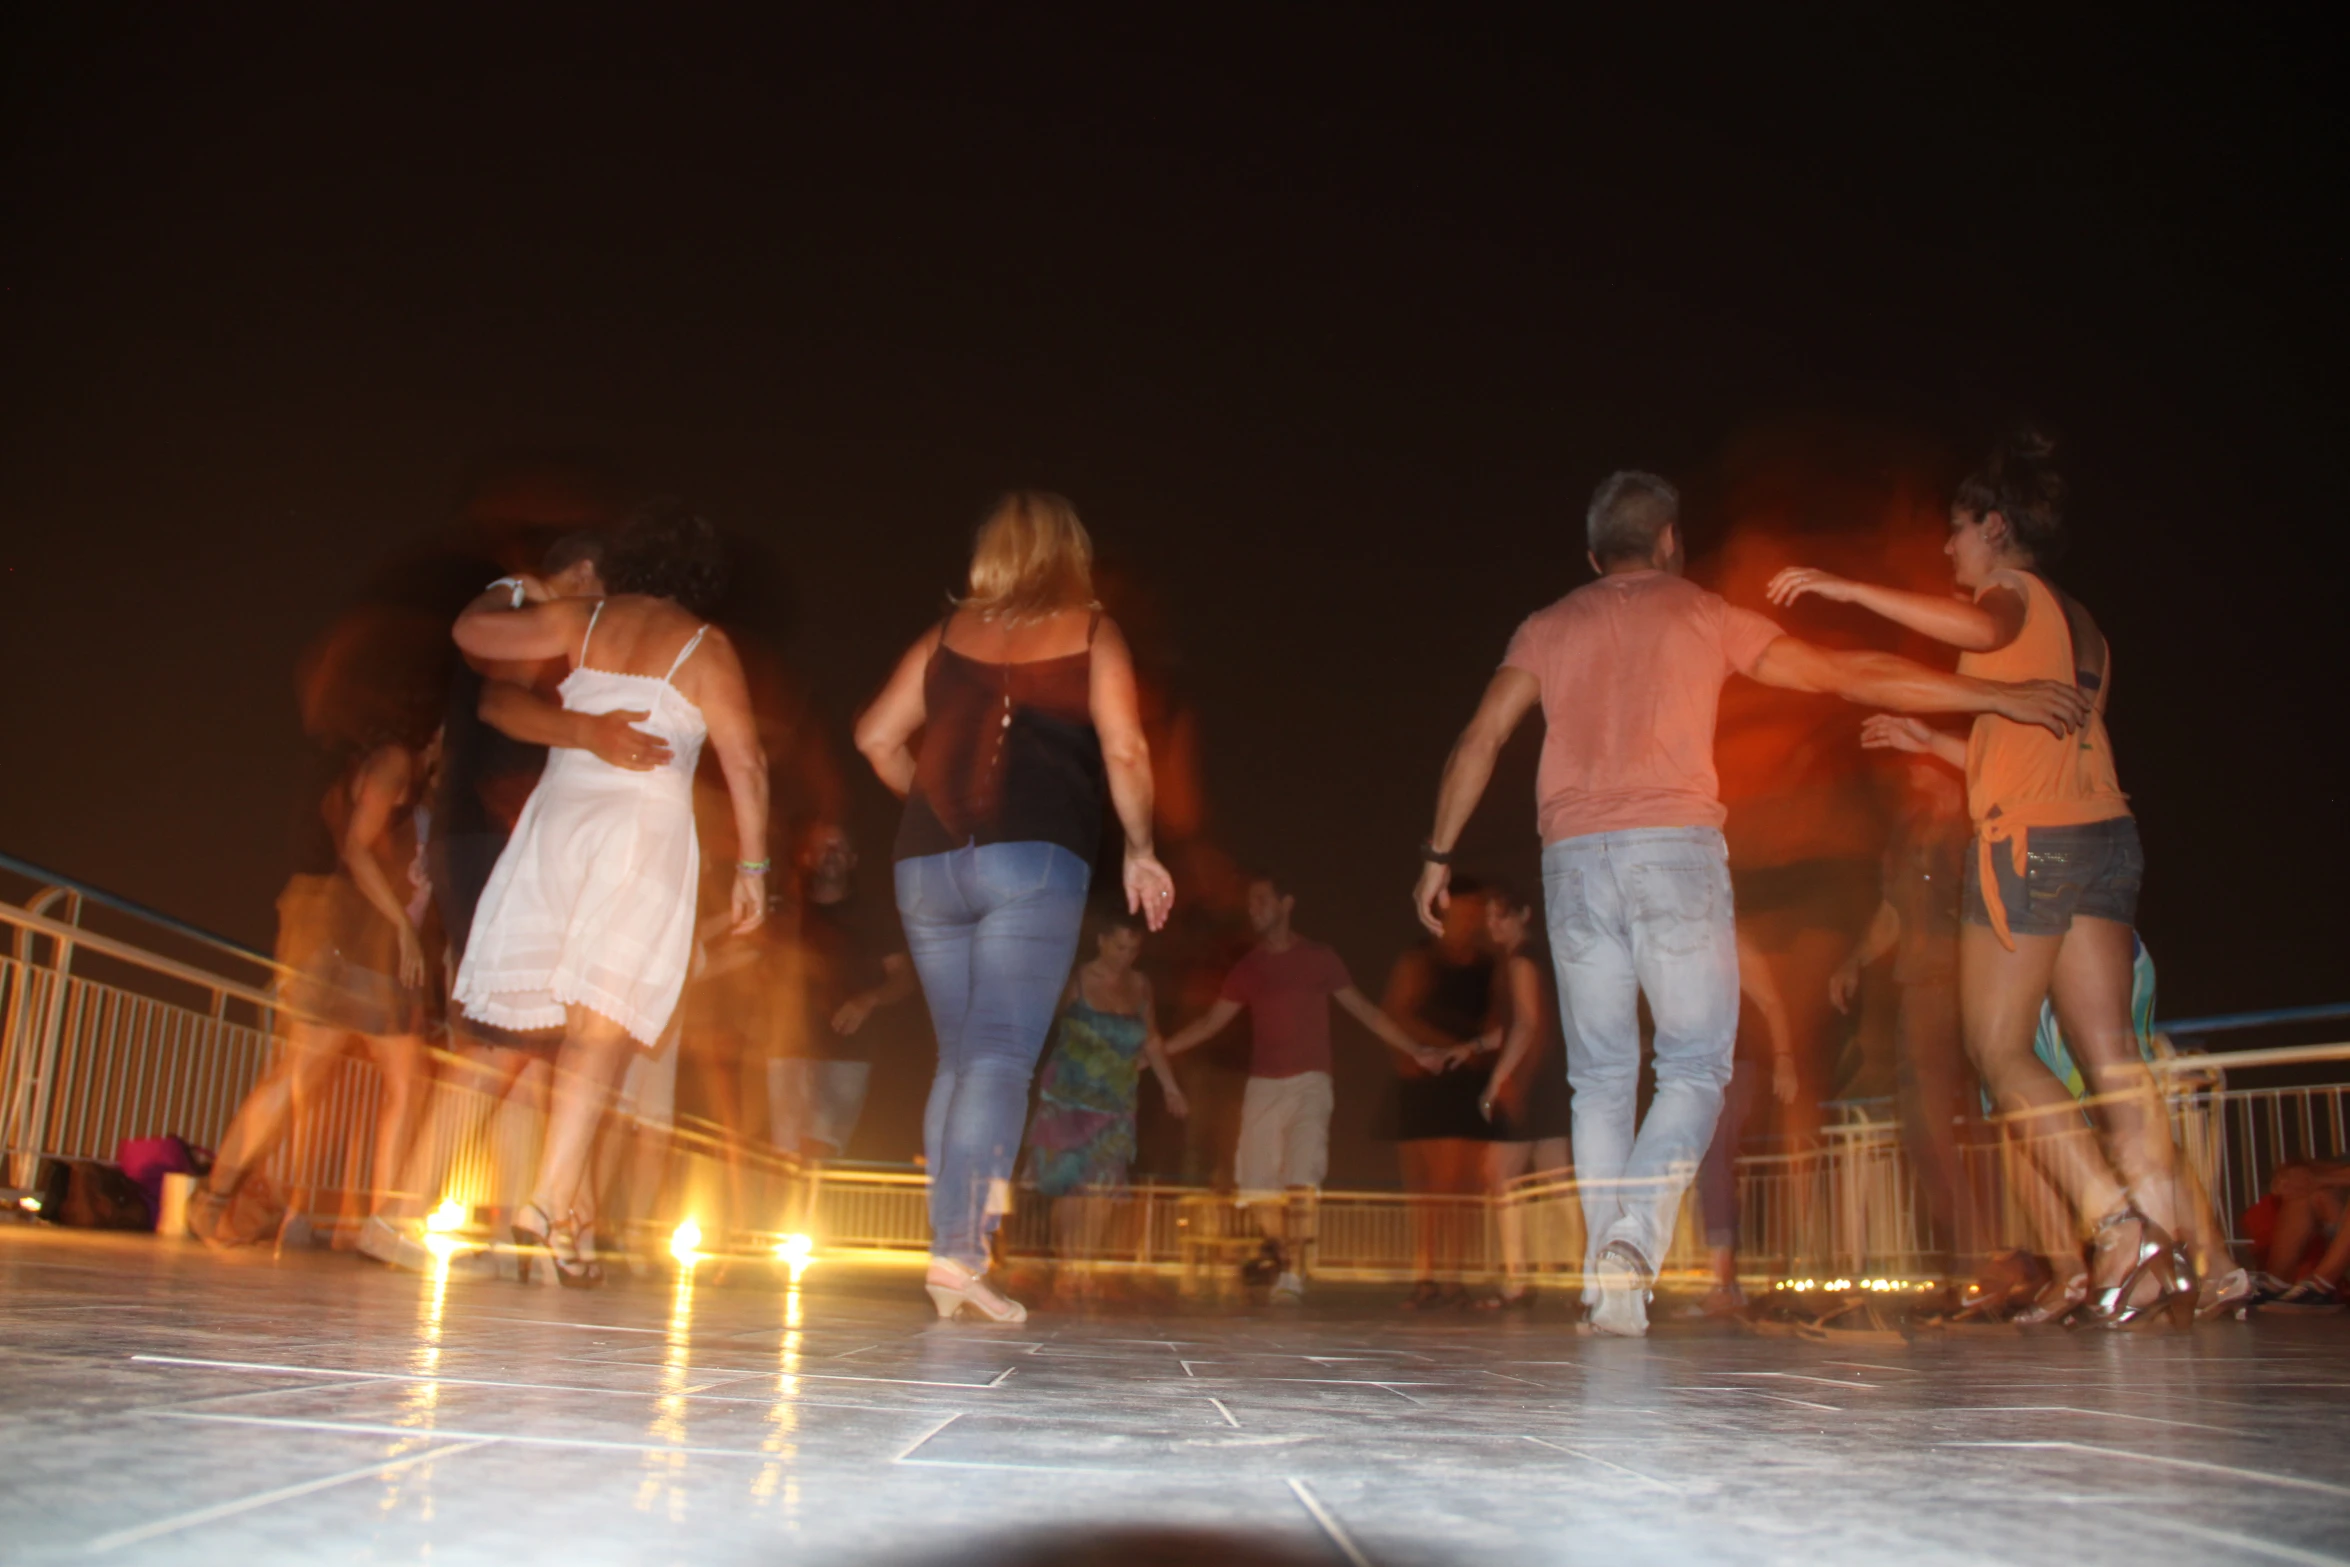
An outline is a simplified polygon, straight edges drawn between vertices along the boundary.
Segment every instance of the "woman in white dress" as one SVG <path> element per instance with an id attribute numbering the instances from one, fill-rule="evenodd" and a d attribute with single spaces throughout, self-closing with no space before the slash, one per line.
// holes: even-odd
<path id="1" fill-rule="evenodd" d="M 517 579 L 512 597 L 485 599 L 460 616 L 453 635 L 467 654 L 499 660 L 570 659 L 560 696 L 570 711 L 650 710 L 637 726 L 668 743 L 671 759 L 644 772 L 612 766 L 588 750 L 555 749 L 483 894 L 452 995 L 470 1017 L 511 1029 L 565 1028 L 538 1173 L 510 1231 L 527 1258 L 544 1249 L 563 1284 L 593 1284 L 598 1271 L 580 1255 L 578 1213 L 597 1127 L 631 1048 L 655 1049 L 677 1005 L 691 959 L 699 862 L 691 784 L 705 737 L 717 754 L 731 796 L 740 854 L 730 900 L 736 932 L 754 929 L 766 913 L 768 776 L 739 660 L 726 637 L 699 618 L 721 589 L 723 558 L 715 527 L 672 502 L 641 511 L 614 543 L 603 572 L 613 596 L 597 601 L 556 598 L 534 579 Z"/>

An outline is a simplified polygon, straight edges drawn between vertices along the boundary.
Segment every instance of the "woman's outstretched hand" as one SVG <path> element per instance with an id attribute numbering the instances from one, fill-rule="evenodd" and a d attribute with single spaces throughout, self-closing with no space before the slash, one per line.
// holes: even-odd
<path id="1" fill-rule="evenodd" d="M 768 911 L 766 872 L 738 870 L 731 897 L 732 934 L 745 934 L 756 929 L 764 922 Z"/>
<path id="2" fill-rule="evenodd" d="M 1807 594 L 1815 595 L 1834 602 L 1849 602 L 1854 595 L 1854 584 L 1825 571 L 1807 567 L 1788 567 L 1775 574 L 1765 589 L 1767 599 L 1776 606 L 1786 607 Z"/>
<path id="3" fill-rule="evenodd" d="M 1932 751 L 1937 732 L 1916 718 L 1903 715 L 1876 713 L 1865 718 L 1860 731 L 1860 743 L 1864 749 L 1886 749 L 1926 754 Z"/>
<path id="4" fill-rule="evenodd" d="M 1171 875 L 1150 850 L 1135 851 L 1130 849 L 1125 856 L 1123 879 L 1130 913 L 1140 915 L 1153 933 L 1162 929 L 1172 908 L 1174 889 Z"/>

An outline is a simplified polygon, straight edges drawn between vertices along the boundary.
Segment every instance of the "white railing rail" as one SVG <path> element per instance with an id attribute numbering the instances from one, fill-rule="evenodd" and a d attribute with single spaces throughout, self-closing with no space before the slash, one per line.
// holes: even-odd
<path id="1" fill-rule="evenodd" d="M 41 1157 L 110 1158 L 123 1139 L 176 1132 L 198 1146 L 217 1144 L 237 1106 L 268 1066 L 285 1013 L 269 989 L 276 968 L 258 954 L 0 855 L 0 871 L 34 883 L 21 903 L 0 900 L 0 1138 L 10 1186 L 27 1186 Z M 1740 1159 L 1738 1231 L 1742 1270 L 1751 1276 L 1923 1277 L 1940 1267 L 1895 1124 L 1857 1117 L 1826 1129 L 1816 1146 Z M 920 1256 L 928 1249 L 927 1186 L 920 1172 L 839 1168 L 814 1172 L 762 1145 L 730 1141 L 711 1127 L 638 1127 L 667 1141 L 660 1222 L 698 1213 L 712 1251 L 763 1245 L 794 1231 L 833 1251 Z M 2350 1043 L 2167 1057 L 2155 1063 L 2185 1161 L 2232 1233 L 2283 1161 L 2350 1156 Z M 1528 1177 L 1499 1198 L 1421 1197 L 1389 1192 L 1322 1192 L 1310 1198 L 1313 1267 L 1330 1277 L 1410 1278 L 1415 1238 L 1432 1215 L 1463 1270 L 1489 1273 L 1501 1264 L 1503 1224 L 1517 1227 L 1530 1266 L 1553 1272 L 1579 1269 L 1584 1236 L 1579 1191 L 1570 1174 Z M 354 1057 L 340 1065 L 322 1102 L 308 1105 L 265 1173 L 314 1212 L 354 1213 L 366 1192 L 379 1086 L 372 1064 Z M 1116 1203 L 1102 1252 L 1120 1265 L 1182 1270 L 1244 1251 L 1256 1229 L 1247 1204 L 1231 1194 L 1144 1183 Z M 508 1105 L 452 1151 L 447 1195 L 469 1208 L 510 1209 L 536 1158 L 538 1121 L 527 1102 Z M 2004 1162 L 2017 1156 L 2011 1139 L 1966 1149 L 1970 1214 L 1957 1266 L 2004 1245 L 2031 1244 L 2030 1216 Z M 1053 1247 L 1049 1202 L 1024 1191 L 1002 1237 L 1011 1253 L 1047 1256 Z M 1693 1198 L 1685 1204 L 1665 1270 L 1693 1275 L 1705 1265 Z M 452 1137 L 467 1088 L 442 1086 L 422 1136 Z M 2229 1087 L 2226 1074 L 2296 1067 L 2329 1081 Z M 202 954 L 199 961 L 154 950 L 167 942 Z M 136 933 L 90 928 L 93 912 Z"/>

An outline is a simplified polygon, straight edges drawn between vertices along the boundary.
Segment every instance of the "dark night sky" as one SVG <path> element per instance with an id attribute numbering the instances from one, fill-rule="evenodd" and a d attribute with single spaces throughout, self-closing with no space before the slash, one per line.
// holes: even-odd
<path id="1" fill-rule="evenodd" d="M 0 449 L 0 648 L 14 693 L 0 787 L 0 846 L 250 940 L 267 940 L 292 754 L 291 660 L 383 562 L 444 526 L 471 475 L 507 453 L 560 454 L 694 497 L 789 561 L 793 663 L 840 728 L 951 585 L 978 509 L 1013 482 L 1062 488 L 1164 605 L 1202 724 L 1217 831 L 1243 859 L 1279 859 L 1309 888 L 1303 915 L 1374 984 L 1411 931 L 1403 898 L 1440 758 L 1518 617 L 1581 581 L 1580 506 L 1609 467 L 1651 465 L 1686 480 L 1696 545 L 1719 550 L 1763 472 L 1815 476 L 1823 493 L 1883 489 L 1890 452 L 1942 479 L 2020 409 L 2068 435 L 2078 544 L 2063 573 L 2116 644 L 2114 735 L 2153 864 L 2142 921 L 2164 962 L 2165 1012 L 2341 999 L 2346 853 L 2337 577 L 2345 324 L 2333 223 L 2344 185 L 2336 39 L 2280 23 L 2116 24 L 1979 8 L 1660 22 L 1649 32 L 1475 26 L 1382 8 L 1240 11 L 1070 25 L 1017 6 L 886 9 L 860 30 L 442 14 L 276 16 L 16 6 L 8 19 L 5 449 Z M 1531 867 L 1530 746 L 1521 745 L 1470 841 L 1522 877 Z M 889 809 L 860 771 L 857 819 L 884 832 Z M 1858 633 L 1860 623 L 1805 611 L 1790 628 Z"/>

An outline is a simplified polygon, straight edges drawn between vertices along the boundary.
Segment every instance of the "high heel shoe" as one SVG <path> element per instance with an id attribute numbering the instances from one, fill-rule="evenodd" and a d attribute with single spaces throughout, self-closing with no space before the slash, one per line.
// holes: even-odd
<path id="1" fill-rule="evenodd" d="M 2258 1290 L 2254 1277 L 2249 1270 L 2239 1267 L 2221 1276 L 2205 1279 L 2198 1289 L 2195 1315 L 2199 1320 L 2210 1321 L 2226 1316 L 2245 1321 Z"/>
<path id="2" fill-rule="evenodd" d="M 1020 1323 L 1027 1319 L 1027 1309 L 1020 1303 L 1002 1295 L 986 1283 L 984 1277 L 951 1258 L 933 1257 L 930 1261 L 925 1287 L 941 1319 L 954 1319 L 966 1306 L 991 1322 Z"/>
<path id="3" fill-rule="evenodd" d="M 2126 1224 L 2138 1227 L 2131 1263 L 2117 1283 L 2098 1289 L 2085 1309 L 2087 1320 L 2110 1329 L 2130 1329 L 2155 1325 L 2159 1314 L 2167 1314 L 2176 1326 L 2191 1326 L 2195 1312 L 2196 1282 L 2192 1264 L 2183 1248 L 2162 1228 L 2129 1203 L 2100 1222 L 2093 1243 L 2099 1262 L 2124 1244 L 2119 1233 Z M 2141 1287 L 2151 1280 L 2158 1286 L 2151 1295 L 2139 1300 Z"/>
<path id="4" fill-rule="evenodd" d="M 545 1209 L 534 1201 L 527 1202 L 517 1209 L 508 1227 L 508 1235 L 514 1248 L 518 1280 L 525 1284 L 533 1283 L 534 1260 L 542 1254 L 551 1255 L 549 1243 L 552 1223 Z M 523 1222 L 524 1214 L 535 1213 L 541 1222 L 535 1230 Z"/>
<path id="5" fill-rule="evenodd" d="M 583 1262 L 576 1254 L 576 1227 L 569 1232 L 569 1242 L 575 1253 L 568 1257 L 556 1243 L 557 1232 L 545 1207 L 532 1200 L 518 1209 L 507 1231 L 515 1249 L 519 1280 L 526 1284 L 533 1282 L 534 1262 L 542 1256 L 559 1285 L 568 1288 L 592 1288 L 602 1283 L 602 1269 L 591 1259 Z M 535 1229 L 522 1222 L 525 1214 L 535 1214 L 541 1222 Z"/>
<path id="6" fill-rule="evenodd" d="M 2006 1322 L 2021 1327 L 2069 1325 L 2074 1317 L 2086 1309 L 2090 1294 L 2090 1276 L 2085 1271 L 2062 1281 L 2054 1281 L 2006 1317 Z"/>
<path id="7" fill-rule="evenodd" d="M 553 1239 L 564 1242 L 551 1248 L 558 1282 L 565 1287 L 594 1288 L 603 1285 L 605 1274 L 595 1248 L 593 1226 L 583 1221 L 574 1209 L 568 1216 L 566 1225 Z"/>

